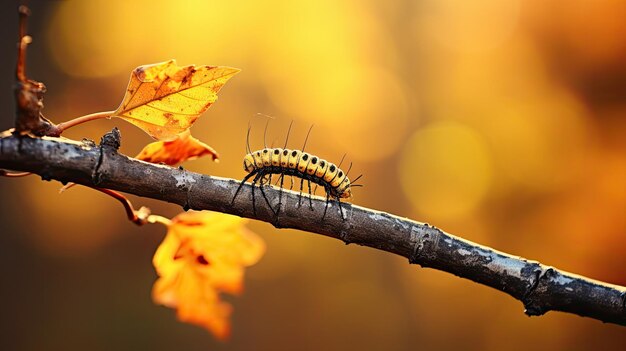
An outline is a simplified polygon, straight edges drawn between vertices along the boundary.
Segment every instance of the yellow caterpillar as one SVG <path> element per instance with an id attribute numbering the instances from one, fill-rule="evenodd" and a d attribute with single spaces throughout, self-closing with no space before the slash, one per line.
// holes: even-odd
<path id="1" fill-rule="evenodd" d="M 266 148 L 247 154 L 244 158 L 243 162 L 244 170 L 249 173 L 249 176 L 259 174 L 262 176 L 272 174 L 281 174 L 294 176 L 306 180 L 310 181 L 323 187 L 331 198 L 351 198 L 351 184 L 349 179 L 345 173 L 338 167 L 332 163 L 313 155 L 298 150 L 294 150 L 279 148 Z"/>
<path id="2" fill-rule="evenodd" d="M 243 160 L 243 168 L 248 173 L 241 183 L 234 196 L 233 201 L 246 181 L 254 176 L 252 184 L 260 183 L 262 193 L 268 203 L 262 186 L 265 178 L 275 174 L 280 175 L 281 189 L 283 184 L 284 176 L 296 177 L 301 179 L 301 188 L 304 181 L 308 181 L 309 193 L 311 193 L 310 183 L 312 182 L 324 188 L 327 196 L 327 201 L 323 218 L 325 217 L 328 204 L 331 198 L 339 202 L 341 198 L 352 198 L 351 188 L 352 184 L 346 173 L 334 164 L 323 159 L 300 150 L 295 150 L 284 148 L 267 148 L 247 153 Z M 343 219 L 343 212 L 339 204 L 341 214 Z M 253 195 L 253 207 L 254 205 L 254 193 Z"/>

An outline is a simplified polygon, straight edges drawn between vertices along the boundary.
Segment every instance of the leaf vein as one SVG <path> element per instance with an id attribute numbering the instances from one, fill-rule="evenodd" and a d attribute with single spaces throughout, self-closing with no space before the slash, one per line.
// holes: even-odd
<path id="1" fill-rule="evenodd" d="M 197 112 L 193 113 L 189 113 L 179 112 L 168 110 L 151 105 L 151 103 L 146 104 L 144 105 L 163 112 L 174 114 L 173 115 L 193 116 L 197 116 L 199 113 Z"/>

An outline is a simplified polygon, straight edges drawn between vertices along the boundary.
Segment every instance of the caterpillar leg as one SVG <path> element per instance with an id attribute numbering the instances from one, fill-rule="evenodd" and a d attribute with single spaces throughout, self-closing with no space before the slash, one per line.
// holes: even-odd
<path id="1" fill-rule="evenodd" d="M 309 200 L 310 210 L 313 210 L 312 199 L 311 189 L 311 185 L 310 180 L 307 179 L 309 195 Z"/>
<path id="2" fill-rule="evenodd" d="M 279 212 L 282 205 L 282 196 L 283 190 L 284 174 L 281 174 L 279 178 L 280 182 L 279 196 L 278 211 Z"/>
<path id="3" fill-rule="evenodd" d="M 266 174 L 262 176 L 259 181 L 259 186 L 261 186 L 269 182 L 267 181 L 270 180 L 271 180 L 271 175 Z"/>
<path id="4" fill-rule="evenodd" d="M 268 199 L 264 189 L 265 181 L 262 177 L 260 183 L 259 181 L 260 186 L 259 187 L 261 191 L 262 195 L 271 211 L 276 217 L 278 214 L 278 212 L 273 209 L 271 204 Z M 270 176 L 270 182 L 271 180 L 271 174 Z"/>
<path id="5" fill-rule="evenodd" d="M 337 201 L 341 216 L 343 222 L 344 220 L 345 222 L 345 217 L 342 209 L 341 202 L 339 198 L 337 198 L 337 200 L 335 201 Z"/>
<path id="6" fill-rule="evenodd" d="M 273 184 L 277 186 L 278 186 L 281 181 L 282 177 L 283 179 L 284 174 L 281 173 L 279 177 L 275 183 Z"/>
<path id="7" fill-rule="evenodd" d="M 233 205 L 236 198 L 241 189 L 247 180 L 253 176 L 258 172 L 254 171 L 245 176 L 244 178 L 241 182 L 235 193 L 231 202 L 231 206 Z"/>
<path id="8" fill-rule="evenodd" d="M 323 215 L 322 217 L 322 221 L 323 221 L 326 215 L 328 207 L 330 200 L 330 194 L 327 188 L 326 197 L 326 202 Z"/>
<path id="9" fill-rule="evenodd" d="M 253 213 L 256 218 L 256 209 L 255 192 L 256 184 L 262 176 L 262 174 L 260 173 L 256 175 L 251 184 L 252 186 L 252 201 Z"/>
<path id="10" fill-rule="evenodd" d="M 300 187 L 299 197 L 298 202 L 298 207 L 300 207 L 301 203 L 302 195 L 302 191 L 304 183 L 304 179 L 301 178 Z"/>

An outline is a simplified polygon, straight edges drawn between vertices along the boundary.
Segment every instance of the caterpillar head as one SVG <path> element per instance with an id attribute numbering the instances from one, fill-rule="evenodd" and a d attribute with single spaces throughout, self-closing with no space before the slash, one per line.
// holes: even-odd
<path id="1" fill-rule="evenodd" d="M 250 173 L 256 168 L 255 165 L 255 161 L 252 155 L 251 154 L 247 154 L 244 158 L 243 162 L 243 166 L 244 170 L 248 173 Z"/>
<path id="2" fill-rule="evenodd" d="M 339 196 L 341 198 L 353 199 L 352 198 L 351 188 L 347 187 Z"/>
<path id="3" fill-rule="evenodd" d="M 349 180 L 346 176 L 344 180 L 341 184 L 337 192 L 338 198 L 343 198 L 352 199 L 352 195 L 351 191 L 350 182 Z"/>

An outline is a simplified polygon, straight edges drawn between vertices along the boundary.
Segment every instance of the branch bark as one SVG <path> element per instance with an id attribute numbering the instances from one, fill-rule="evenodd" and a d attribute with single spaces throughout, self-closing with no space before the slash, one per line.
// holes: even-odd
<path id="1" fill-rule="evenodd" d="M 428 224 L 349 204 L 341 204 L 347 220 L 342 220 L 336 203 L 331 203 L 325 219 L 321 220 L 325 205 L 325 199 L 314 197 L 311 210 L 308 201 L 300 201 L 296 192 L 283 191 L 281 208 L 277 218 L 256 187 L 256 214 L 251 206 L 252 188 L 247 183 L 231 205 L 239 181 L 194 173 L 182 169 L 142 162 L 118 153 L 119 135 L 115 130 L 103 137 L 101 145 L 97 146 L 92 142 L 79 142 L 51 137 L 35 138 L 5 134 L 0 140 L 0 168 L 39 174 L 43 180 L 58 180 L 111 189 L 178 204 L 186 210 L 211 210 L 269 222 L 277 228 L 294 228 L 335 238 L 350 243 L 371 247 L 406 257 L 410 263 L 441 270 L 505 292 L 523 303 L 527 316 L 540 315 L 552 310 L 566 312 L 626 326 L 626 288 L 594 280 L 544 265 L 538 262 L 514 256 L 456 237 Z M 265 191 L 270 204 L 276 209 L 279 202 L 279 189 L 266 186 Z"/>

